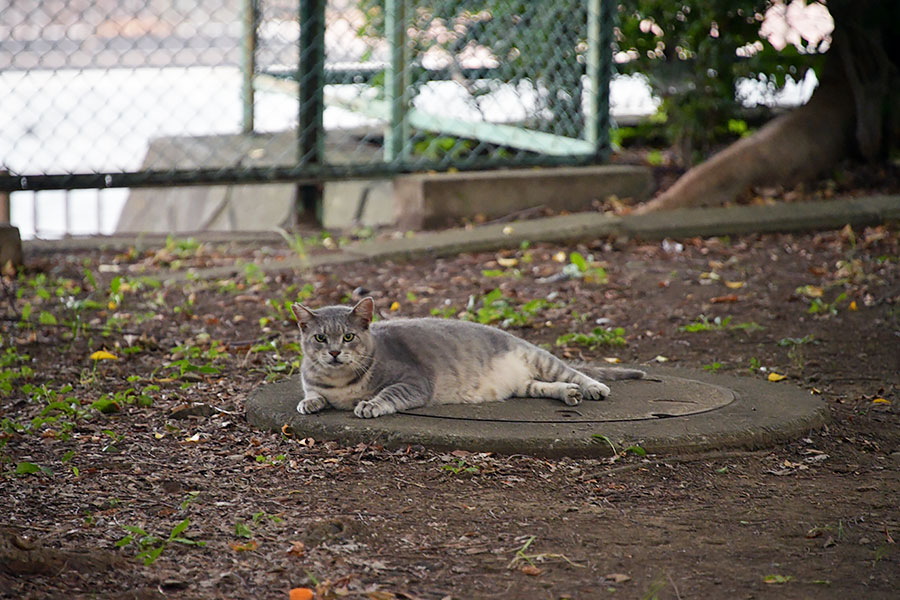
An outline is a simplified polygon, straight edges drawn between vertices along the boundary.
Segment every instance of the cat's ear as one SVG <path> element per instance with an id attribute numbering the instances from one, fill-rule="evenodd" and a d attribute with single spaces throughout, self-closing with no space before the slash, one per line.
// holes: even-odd
<path id="1" fill-rule="evenodd" d="M 374 308 L 374 300 L 370 297 L 366 297 L 356 304 L 351 311 L 352 315 L 362 322 L 365 327 L 368 327 L 373 318 Z"/>
<path id="2" fill-rule="evenodd" d="M 291 307 L 292 312 L 301 330 L 305 330 L 311 321 L 315 319 L 316 317 L 315 313 L 311 310 L 299 303 L 293 303 Z"/>

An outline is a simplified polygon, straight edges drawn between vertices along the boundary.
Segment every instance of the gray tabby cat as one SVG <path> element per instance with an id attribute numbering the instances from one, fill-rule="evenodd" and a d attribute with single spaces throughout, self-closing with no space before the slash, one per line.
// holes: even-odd
<path id="1" fill-rule="evenodd" d="M 499 401 L 514 397 L 536 397 L 557 399 L 572 407 L 584 399 L 599 400 L 606 398 L 610 391 L 607 386 L 573 369 L 551 354 L 502 330 L 470 322 L 441 319 L 404 319 L 372 323 L 374 304 L 372 298 L 365 298 L 353 307 L 333 306 L 312 310 L 300 304 L 293 304 L 292 309 L 301 331 L 302 360 L 301 379 L 305 396 L 296 407 L 301 414 L 315 413 L 328 406 L 344 410 L 353 410 L 357 417 L 371 418 L 426 405 Z M 612 379 L 633 379 L 645 377 L 641 370 L 602 368 L 603 376 Z"/>

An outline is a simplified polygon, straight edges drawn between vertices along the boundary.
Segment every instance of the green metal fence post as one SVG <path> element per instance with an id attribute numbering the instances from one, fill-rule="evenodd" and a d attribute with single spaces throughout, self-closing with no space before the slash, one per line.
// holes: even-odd
<path id="1" fill-rule="evenodd" d="M 389 122 L 385 137 L 384 156 L 386 162 L 394 162 L 404 155 L 404 147 L 408 139 L 408 119 L 407 121 L 409 75 L 408 62 L 409 48 L 406 31 L 406 0 L 386 0 L 385 9 L 387 39 L 390 50 L 390 61 L 385 73 L 385 95 L 389 110 Z"/>
<path id="2" fill-rule="evenodd" d="M 299 105 L 297 143 L 297 164 L 305 166 L 318 166 L 324 162 L 324 139 L 325 135 L 323 123 L 324 89 L 324 55 L 325 9 L 327 0 L 300 0 L 300 25 L 298 79 L 299 87 Z M 297 200 L 298 218 L 301 213 L 315 214 L 317 218 L 321 218 L 321 184 L 305 184 L 298 188 Z"/>
<path id="3" fill-rule="evenodd" d="M 612 53 L 610 43 L 612 36 L 615 3 L 610 0 L 588 0 L 588 45 L 586 61 L 586 72 L 589 84 L 589 94 L 586 109 L 586 139 L 593 147 L 597 160 L 605 160 L 609 153 L 609 85 L 612 74 Z"/>
<path id="4" fill-rule="evenodd" d="M 243 0 L 242 11 L 243 38 L 241 59 L 242 79 L 242 133 L 247 134 L 254 132 L 254 106 L 255 102 L 254 79 L 256 72 L 256 52 L 258 37 L 257 29 L 259 20 L 259 13 L 258 0 Z"/>

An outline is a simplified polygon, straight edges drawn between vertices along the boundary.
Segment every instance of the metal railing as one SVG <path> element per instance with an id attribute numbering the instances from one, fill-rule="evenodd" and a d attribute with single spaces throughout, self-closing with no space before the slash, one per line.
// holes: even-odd
<path id="1" fill-rule="evenodd" d="M 0 100 L 0 170 L 0 189 L 9 191 L 289 181 L 303 183 L 350 177 L 381 176 L 413 171 L 591 163 L 602 161 L 608 152 L 609 82 L 612 71 L 611 32 L 615 4 L 598 0 L 519 1 L 513 0 L 292 0 L 220 0 L 193 4 L 166 0 L 100 0 L 87 4 L 74 0 L 19 0 L 0 12 L 0 84 L 9 91 Z"/>

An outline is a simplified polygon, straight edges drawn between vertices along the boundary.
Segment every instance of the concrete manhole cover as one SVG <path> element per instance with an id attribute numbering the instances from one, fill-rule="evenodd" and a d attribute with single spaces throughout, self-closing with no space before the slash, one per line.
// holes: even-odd
<path id="1" fill-rule="evenodd" d="M 546 399 L 519 398 L 500 403 L 494 402 L 476 405 L 448 405 L 418 408 L 400 413 L 412 417 L 508 423 L 598 423 L 643 420 L 677 417 L 705 412 L 726 406 L 735 400 L 734 393 L 726 388 L 685 379 L 651 377 L 644 381 L 630 380 L 612 383 L 613 395 L 608 401 L 586 402 L 574 407 L 568 407 L 557 401 Z"/>
<path id="2" fill-rule="evenodd" d="M 649 453 L 686 452 L 728 447 L 762 447 L 797 437 L 828 422 L 824 403 L 798 387 L 747 377 L 728 377 L 696 372 L 654 368 L 647 379 L 611 382 L 611 398 L 601 402 L 586 402 L 571 408 L 557 401 L 541 399 L 517 399 L 473 405 L 448 405 L 422 408 L 374 419 L 360 419 L 348 411 L 327 410 L 313 415 L 299 415 L 294 408 L 303 395 L 297 378 L 262 386 L 246 400 L 246 412 L 251 425 L 277 431 L 286 426 L 297 436 L 340 440 L 346 443 L 374 442 L 389 446 L 420 444 L 435 448 L 558 456 L 608 455 L 608 445 L 596 443 L 595 435 L 603 435 L 619 444 L 641 444 Z"/>

